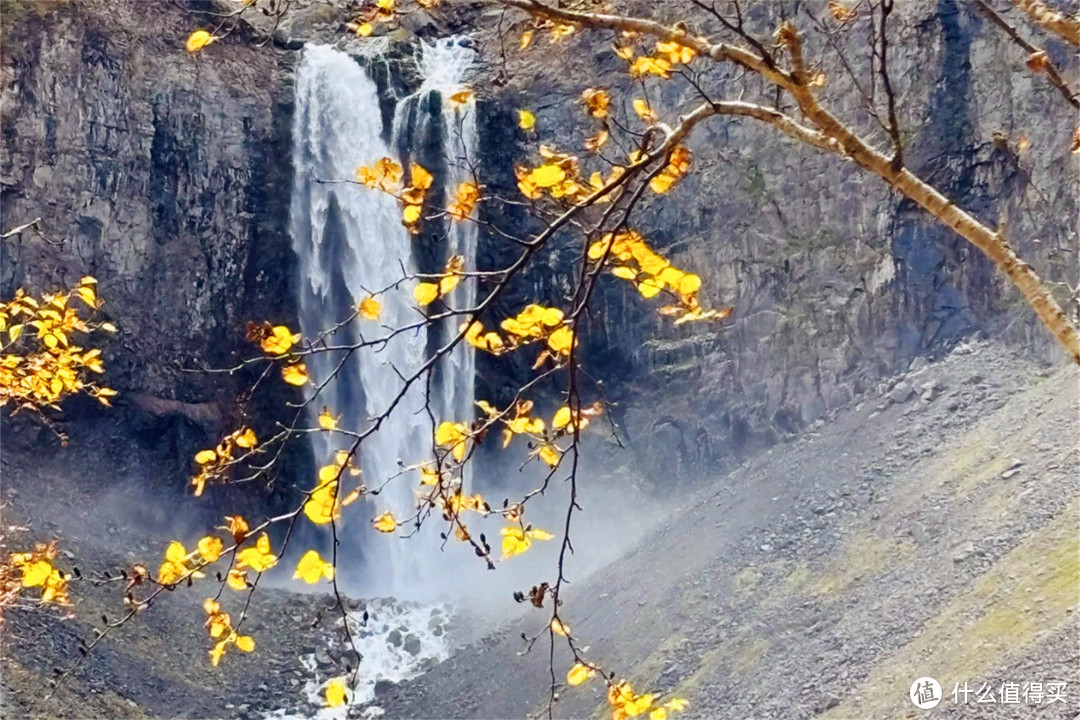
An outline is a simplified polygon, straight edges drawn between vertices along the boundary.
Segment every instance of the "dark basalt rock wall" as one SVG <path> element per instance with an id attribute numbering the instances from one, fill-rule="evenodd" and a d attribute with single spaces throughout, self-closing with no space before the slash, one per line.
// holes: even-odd
<path id="1" fill-rule="evenodd" d="M 245 348 L 242 329 L 248 318 L 295 324 L 295 270 L 288 234 L 291 67 L 304 38 L 341 38 L 339 16 L 328 3 L 302 3 L 272 44 L 259 48 L 241 31 L 193 59 L 180 46 L 199 18 L 171 4 L 89 1 L 65 4 L 24 3 L 4 20 L 2 126 L 4 147 L 0 175 L 5 229 L 39 216 L 49 242 L 29 232 L 3 241 L 0 289 L 48 290 L 93 273 L 122 334 L 105 346 L 110 383 L 126 394 L 194 404 L 219 404 L 225 426 L 247 377 L 183 372 L 180 367 L 230 365 Z M 1048 336 L 981 255 L 849 162 L 803 147 L 751 122 L 717 118 L 694 134 L 695 171 L 664 197 L 646 200 L 637 227 L 677 265 L 701 274 L 708 303 L 736 308 L 733 322 L 675 328 L 625 283 L 606 278 L 599 289 L 584 348 L 588 371 L 601 380 L 634 455 L 619 461 L 663 482 L 699 480 L 807 427 L 920 356 L 937 354 L 970 332 L 990 332 L 1051 359 L 1056 352 Z M 1055 90 L 1025 69 L 1021 52 L 961 2 L 903 3 L 896 12 L 891 71 L 900 95 L 907 162 L 984 220 L 1006 222 L 1016 248 L 1052 281 L 1076 279 L 1077 172 L 1066 149 L 1075 118 Z M 516 197 L 512 168 L 538 140 L 573 149 L 592 130 L 574 99 L 586 85 L 626 86 L 625 69 L 601 39 L 538 47 L 503 66 L 497 38 L 482 32 L 475 41 L 489 63 L 476 81 L 481 132 L 480 171 L 488 187 Z M 497 308 L 504 315 L 533 300 L 564 301 L 582 248 L 561 238 Z M 532 361 L 524 356 L 481 361 L 481 395 L 503 401 Z M 182 422 L 207 439 L 220 429 L 166 403 L 130 404 L 128 410 L 165 433 Z M 416 81 L 397 43 L 376 77 L 398 97 Z M 841 73 L 831 73 L 824 93 L 845 118 L 861 104 Z M 519 231 L 534 221 L 520 208 L 485 203 L 486 218 Z M 481 241 L 480 267 L 496 267 L 515 250 L 489 234 Z M 462 5 L 445 25 L 413 28 L 429 35 L 468 26 L 482 11 Z M 692 91 L 674 82 L 662 89 L 665 107 L 692 103 Z M 537 111 L 539 137 L 516 129 L 516 108 Z M 189 447 L 177 448 L 174 483 L 183 484 Z M 750 20 L 773 27 L 775 6 L 762 3 Z M 1052 43 L 1055 60 L 1075 77 L 1076 59 Z M 284 391 L 260 410 L 270 420 L 281 409 Z M 1021 131 L 1032 141 L 1030 154 L 1015 151 Z M 870 72 L 863 54 L 852 59 L 858 73 Z M 721 87 L 734 87 L 729 77 L 715 76 Z M 148 416 L 146 407 L 172 409 Z"/>

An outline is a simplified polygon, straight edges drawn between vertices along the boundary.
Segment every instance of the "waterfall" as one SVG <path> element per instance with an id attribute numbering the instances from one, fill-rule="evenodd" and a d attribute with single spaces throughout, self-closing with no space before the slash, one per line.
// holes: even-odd
<path id="1" fill-rule="evenodd" d="M 474 223 L 456 223 L 442 234 L 445 242 L 428 243 L 429 230 L 418 240 L 402 226 L 399 202 L 390 195 L 352 183 L 356 168 L 388 155 L 405 164 L 432 146 L 440 157 L 422 161 L 451 198 L 458 183 L 469 177 L 476 146 L 475 103 L 455 103 L 448 97 L 459 89 L 474 52 L 456 38 L 422 46 L 419 65 L 425 76 L 419 91 L 397 103 L 392 128 L 384 128 L 378 87 L 363 65 L 352 57 L 329 46 L 306 45 L 296 76 L 296 105 L 293 129 L 293 185 L 290 226 L 299 268 L 300 327 L 306 340 L 342 321 L 368 293 L 388 288 L 406 272 L 431 271 L 457 252 L 474 268 L 477 231 Z M 390 481 L 368 506 L 348 508 L 340 530 L 339 573 L 343 580 L 366 594 L 414 598 L 427 595 L 427 577 L 441 566 L 439 529 L 426 522 L 418 535 L 405 540 L 373 533 L 368 520 L 386 510 L 403 519 L 412 515 L 419 476 L 413 471 Z M 434 348 L 446 343 L 457 322 L 398 335 L 383 346 L 351 353 L 341 351 L 317 353 L 307 359 L 310 376 L 318 383 L 338 373 L 310 404 L 311 425 L 324 405 L 342 418 L 342 427 L 361 429 L 389 407 L 401 386 L 399 375 L 409 376 L 419 368 Z M 425 410 L 425 382 L 415 383 L 380 429 L 361 448 L 362 477 L 369 488 L 377 488 L 407 466 L 430 458 L 431 422 Z M 474 363 L 471 348 L 462 345 L 440 364 L 431 393 L 431 408 L 437 420 L 472 418 Z M 326 338 L 329 345 L 342 346 L 387 335 L 389 330 L 419 320 L 408 282 L 381 295 L 382 311 L 378 322 L 358 320 Z M 334 451 L 348 446 L 348 438 L 316 432 L 312 447 L 317 465 L 331 462 Z M 450 299 L 456 307 L 470 307 L 476 294 L 472 282 L 464 282 Z M 435 253 L 424 263 L 423 252 Z"/>

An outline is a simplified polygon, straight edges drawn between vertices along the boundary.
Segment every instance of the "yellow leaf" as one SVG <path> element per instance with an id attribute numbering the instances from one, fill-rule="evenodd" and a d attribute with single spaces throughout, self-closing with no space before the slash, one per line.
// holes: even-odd
<path id="1" fill-rule="evenodd" d="M 290 348 L 300 340 L 301 334 L 294 334 L 285 326 L 275 326 L 269 335 L 262 340 L 260 344 L 263 350 L 268 353 L 274 355 L 282 355 L 288 352 Z"/>
<path id="2" fill-rule="evenodd" d="M 222 640 L 218 642 L 210 652 L 212 666 L 216 667 L 219 664 L 228 643 L 227 640 Z"/>
<path id="3" fill-rule="evenodd" d="M 418 222 L 421 217 L 421 205 L 417 204 L 409 204 L 404 207 L 403 212 L 403 223 L 407 225 L 413 225 Z"/>
<path id="4" fill-rule="evenodd" d="M 575 342 L 573 330 L 566 326 L 563 326 L 551 333 L 547 340 L 548 347 L 554 352 L 560 354 L 568 355 Z"/>
<path id="5" fill-rule="evenodd" d="M 526 532 L 527 537 L 532 540 L 539 540 L 544 541 L 551 540 L 554 536 L 550 533 L 544 530 L 537 528 L 533 528 Z"/>
<path id="6" fill-rule="evenodd" d="M 522 50 L 526 49 L 531 43 L 533 38 L 533 30 L 527 30 L 522 33 L 519 44 L 519 49 Z"/>
<path id="7" fill-rule="evenodd" d="M 597 118 L 603 118 L 608 115 L 611 98 L 609 93 L 606 90 L 594 88 L 588 88 L 582 92 L 581 99 L 590 115 Z"/>
<path id="8" fill-rule="evenodd" d="M 649 715 L 650 720 L 667 720 L 667 708 L 662 706 L 652 710 Z"/>
<path id="9" fill-rule="evenodd" d="M 323 576 L 328 580 L 333 580 L 334 570 L 332 565 L 323 560 L 317 551 L 313 550 L 309 550 L 299 561 L 293 576 L 294 579 L 300 579 L 309 584 L 316 584 Z"/>
<path id="10" fill-rule="evenodd" d="M 662 291 L 662 284 L 651 278 L 647 278 L 637 285 L 637 287 L 640 294 L 645 298 L 652 298 Z"/>
<path id="11" fill-rule="evenodd" d="M 550 625 L 551 629 L 554 633 L 565 637 L 569 635 L 570 631 L 569 627 L 564 624 L 559 618 L 553 618 Z"/>
<path id="12" fill-rule="evenodd" d="M 457 104 L 465 104 L 475 95 L 471 89 L 464 89 L 451 95 L 450 100 Z"/>
<path id="13" fill-rule="evenodd" d="M 109 322 L 105 322 L 99 326 L 101 330 L 111 333 L 117 333 L 117 327 L 113 323 Z"/>
<path id="14" fill-rule="evenodd" d="M 423 167 L 415 162 L 410 165 L 410 176 L 413 187 L 422 190 L 426 190 L 430 188 L 433 183 L 434 177 Z"/>
<path id="15" fill-rule="evenodd" d="M 540 188 L 544 188 L 553 186 L 563 181 L 566 177 L 566 173 L 560 166 L 552 164 L 545 164 L 533 170 L 529 175 L 530 182 Z"/>
<path id="16" fill-rule="evenodd" d="M 439 295 L 444 296 L 454 289 L 460 282 L 462 276 L 456 275 L 448 275 L 441 278 L 438 287 Z"/>
<path id="17" fill-rule="evenodd" d="M 199 554 L 208 562 L 215 562 L 220 556 L 224 548 L 223 542 L 220 538 L 213 536 L 206 536 L 199 540 L 197 547 Z"/>
<path id="18" fill-rule="evenodd" d="M 252 429 L 249 426 L 237 435 L 235 441 L 237 446 L 250 449 L 256 446 L 258 441 L 256 435 Z"/>
<path id="19" fill-rule="evenodd" d="M 700 289 L 702 282 L 699 276 L 692 274 L 685 274 L 678 282 L 677 292 L 682 295 L 690 295 L 696 292 Z"/>
<path id="20" fill-rule="evenodd" d="M 229 587 L 235 590 L 242 591 L 247 589 L 247 575 L 245 571 L 234 569 L 230 569 L 226 580 Z"/>
<path id="21" fill-rule="evenodd" d="M 53 568 L 48 561 L 42 560 L 23 566 L 22 587 L 32 587 L 44 585 L 53 572 Z"/>
<path id="22" fill-rule="evenodd" d="M 360 302 L 358 309 L 362 318 L 369 320 L 377 320 L 381 312 L 381 304 L 372 294 Z"/>
<path id="23" fill-rule="evenodd" d="M 190 34 L 186 41 L 186 48 L 189 53 L 194 53 L 213 43 L 218 39 L 206 30 L 196 30 Z"/>
<path id="24" fill-rule="evenodd" d="M 217 458 L 217 453 L 213 450 L 207 449 L 198 452 L 194 458 L 197 463 L 201 465 L 205 465 L 214 462 Z"/>
<path id="25" fill-rule="evenodd" d="M 531 540 L 526 536 L 524 531 L 518 527 L 511 526 L 502 528 L 499 533 L 502 535 L 502 559 L 506 559 L 515 555 L 525 552 L 531 545 Z"/>
<path id="26" fill-rule="evenodd" d="M 531 111 L 518 109 L 518 126 L 524 130 L 529 131 L 534 129 L 536 120 L 535 116 Z"/>
<path id="27" fill-rule="evenodd" d="M 333 708 L 343 705 L 347 699 L 344 681 L 340 678 L 336 678 L 329 681 L 325 688 L 324 693 L 325 699 L 328 707 Z"/>
<path id="28" fill-rule="evenodd" d="M 594 671 L 590 668 L 579 662 L 574 664 L 568 672 L 566 678 L 568 686 L 578 686 L 582 684 L 594 675 Z"/>
<path id="29" fill-rule="evenodd" d="M 322 410 L 318 417 L 318 423 L 320 428 L 324 430 L 334 430 L 338 428 L 338 418 L 335 418 L 330 412 L 328 406 L 323 406 Z"/>
<path id="30" fill-rule="evenodd" d="M 300 386 L 304 385 L 309 381 L 309 377 L 307 371 L 305 363 L 301 362 L 290 365 L 287 365 L 282 368 L 282 377 L 286 383 L 296 386 Z"/>
<path id="31" fill-rule="evenodd" d="M 237 648 L 244 652 L 252 652 L 255 648 L 255 640 L 250 636 L 240 635 L 236 637 L 235 642 Z"/>
<path id="32" fill-rule="evenodd" d="M 380 515 L 373 520 L 373 526 L 377 531 L 385 533 L 391 533 L 395 531 L 398 526 L 398 523 L 391 512 L 387 512 Z"/>
<path id="33" fill-rule="evenodd" d="M 572 418 L 570 408 L 567 406 L 563 406 L 558 409 L 553 418 L 552 423 L 553 429 L 560 430 L 569 425 Z"/>
<path id="34" fill-rule="evenodd" d="M 435 284 L 426 282 L 421 282 L 415 287 L 413 295 L 419 305 L 424 306 L 429 304 L 439 297 L 439 286 Z"/>
<path id="35" fill-rule="evenodd" d="M 635 98 L 632 102 L 633 107 L 638 116 L 644 121 L 650 123 L 655 122 L 658 118 L 648 105 L 647 101 L 642 98 Z"/>
<path id="36" fill-rule="evenodd" d="M 666 707 L 673 711 L 677 712 L 685 710 L 688 704 L 686 700 L 682 698 L 673 698 L 666 703 Z"/>
<path id="37" fill-rule="evenodd" d="M 174 541 L 167 547 L 165 555 L 166 560 L 176 563 L 183 563 L 187 558 L 188 554 L 183 544 L 177 541 Z"/>

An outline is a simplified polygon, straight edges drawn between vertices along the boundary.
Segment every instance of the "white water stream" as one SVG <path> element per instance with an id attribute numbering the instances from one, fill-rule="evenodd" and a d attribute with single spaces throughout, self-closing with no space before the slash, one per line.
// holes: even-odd
<path id="1" fill-rule="evenodd" d="M 330 46 L 306 46 L 297 70 L 293 138 L 294 179 L 290 219 L 293 245 L 299 261 L 300 326 L 305 339 L 313 338 L 347 316 L 370 292 L 383 290 L 418 269 L 416 249 L 428 238 L 411 236 L 401 224 L 401 207 L 393 196 L 352 183 L 357 168 L 388 156 L 405 165 L 421 143 L 441 150 L 441 168 L 429 167 L 451 198 L 458 184 L 470 177 L 476 150 L 475 102 L 452 102 L 474 57 L 473 51 L 455 38 L 423 46 L 419 65 L 424 79 L 418 92 L 397 102 L 391 127 L 384 127 L 379 89 L 361 62 Z M 366 507 L 349 507 L 342 523 L 337 569 L 351 594 L 431 601 L 448 574 L 436 523 L 427 523 L 414 538 L 402 539 L 372 532 L 369 520 L 385 510 L 402 519 L 413 514 L 419 474 L 411 471 L 390 482 Z M 318 383 L 337 371 L 337 376 L 311 404 L 311 425 L 324 405 L 342 418 L 341 426 L 361 430 L 393 403 L 402 385 L 456 329 L 456 320 L 441 328 L 425 328 L 397 335 L 377 349 L 317 353 L 306 359 L 310 376 Z M 406 467 L 430 458 L 432 423 L 425 409 L 425 381 L 414 384 L 376 434 L 361 446 L 362 479 L 369 488 L 378 487 Z M 441 659 L 443 638 L 429 637 L 428 614 L 417 606 L 424 651 L 417 657 L 390 645 L 376 633 L 365 635 L 362 685 L 353 692 L 356 699 L 369 699 L 376 680 L 405 680 L 422 658 Z M 441 363 L 432 386 L 430 408 L 437 421 L 473 417 L 474 365 L 472 350 L 463 343 Z M 343 346 L 387 335 L 391 330 L 420 320 L 408 282 L 379 296 L 382 310 L 379 322 L 357 321 L 328 338 L 328 346 Z M 467 267 L 473 268 L 477 237 L 474 223 L 454 223 L 435 251 L 442 262 L 454 254 L 465 255 Z M 347 446 L 347 438 L 321 433 L 311 435 L 316 464 L 331 463 L 334 451 Z M 472 306 L 475 292 L 471 283 L 463 283 L 451 298 L 456 307 Z"/>

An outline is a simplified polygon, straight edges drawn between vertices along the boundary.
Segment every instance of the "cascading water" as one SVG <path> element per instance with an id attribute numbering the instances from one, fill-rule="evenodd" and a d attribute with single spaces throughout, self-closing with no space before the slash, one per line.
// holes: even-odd
<path id="1" fill-rule="evenodd" d="M 371 293 L 384 290 L 421 267 L 416 241 L 402 225 L 400 203 L 388 194 L 351 183 L 357 167 L 391 156 L 405 164 L 422 146 L 438 148 L 437 168 L 427 165 L 450 196 L 470 174 L 476 146 L 475 104 L 452 101 L 473 58 L 473 51 L 460 40 L 450 39 L 423 46 L 420 66 L 425 78 L 418 92 L 398 102 L 392 128 L 384 129 L 378 87 L 360 62 L 330 46 L 306 46 L 297 74 L 293 161 L 294 181 L 291 209 L 291 231 L 300 271 L 300 326 L 306 340 L 335 325 Z M 364 480 L 370 489 L 388 483 L 373 500 L 372 513 L 353 512 L 342 526 L 338 568 L 342 578 L 368 595 L 390 595 L 401 598 L 428 598 L 436 581 L 427 582 L 440 564 L 438 528 L 426 527 L 407 540 L 374 535 L 367 521 L 376 514 L 390 510 L 400 519 L 413 514 L 418 475 L 400 470 L 430 457 L 431 421 L 425 409 L 426 391 L 424 379 L 414 383 L 376 433 L 360 448 Z M 317 383 L 337 373 L 312 402 L 312 419 L 324 405 L 343 418 L 343 426 L 362 429 L 391 406 L 405 378 L 418 371 L 434 348 L 445 344 L 457 324 L 449 323 L 444 327 L 405 332 L 376 347 L 315 353 L 307 359 L 309 373 Z M 475 367 L 471 349 L 461 344 L 439 365 L 429 403 L 436 420 L 471 418 Z M 326 345 L 339 348 L 382 337 L 420 318 L 407 284 L 381 293 L 382 312 L 378 322 L 354 322 L 326 338 Z M 437 247 L 441 265 L 451 254 L 461 254 L 472 268 L 477 235 L 474 223 L 453 223 Z M 315 462 L 325 465 L 345 442 L 338 435 L 313 434 Z M 453 294 L 457 307 L 471 307 L 475 291 L 467 281 Z"/>

